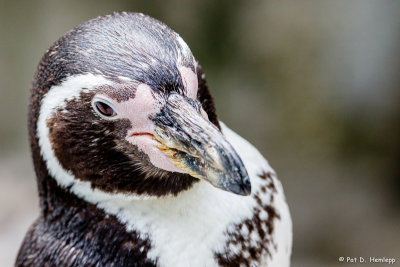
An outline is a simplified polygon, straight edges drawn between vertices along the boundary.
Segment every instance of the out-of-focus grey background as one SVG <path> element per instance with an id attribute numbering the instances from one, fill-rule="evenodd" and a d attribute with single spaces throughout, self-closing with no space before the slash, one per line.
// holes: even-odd
<path id="1" fill-rule="evenodd" d="M 391 0 L 273 1 L 204 0 L 198 1 L 94 1 L 0 1 L 0 257 L 0 266 L 11 266 L 26 230 L 38 213 L 35 178 L 32 167 L 27 139 L 26 119 L 29 88 L 36 66 L 46 49 L 65 32 L 85 20 L 115 11 L 136 11 L 148 14 L 166 23 L 184 38 L 203 67 L 216 102 L 219 117 L 235 130 L 259 148 L 279 174 L 285 189 L 294 224 L 293 266 L 344 266 L 338 260 L 338 256 L 395 257 L 400 262 L 400 161 L 400 2 Z"/>

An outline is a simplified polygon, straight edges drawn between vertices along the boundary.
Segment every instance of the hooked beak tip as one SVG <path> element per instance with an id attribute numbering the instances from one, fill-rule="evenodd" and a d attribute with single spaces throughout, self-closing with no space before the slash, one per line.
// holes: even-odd
<path id="1" fill-rule="evenodd" d="M 248 196 L 249 195 L 251 194 L 251 184 L 249 180 L 246 180 L 244 183 L 242 188 L 243 188 L 244 195 Z"/>
<path id="2" fill-rule="evenodd" d="M 246 180 L 239 183 L 231 183 L 227 185 L 222 187 L 225 191 L 228 191 L 238 195 L 247 196 L 251 194 L 251 184 L 249 180 L 247 178 Z"/>

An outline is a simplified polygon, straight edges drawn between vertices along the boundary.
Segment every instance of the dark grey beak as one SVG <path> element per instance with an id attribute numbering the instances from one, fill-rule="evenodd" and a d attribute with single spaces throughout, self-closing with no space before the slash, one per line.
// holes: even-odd
<path id="1" fill-rule="evenodd" d="M 251 184 L 246 170 L 242 161 L 232 146 L 225 138 L 216 126 L 211 123 L 206 117 L 205 113 L 201 109 L 200 103 L 176 93 L 172 93 L 160 113 L 153 118 L 156 128 L 154 136 L 160 144 L 158 148 L 173 161 L 176 166 L 185 171 L 192 176 L 206 181 L 218 188 L 240 195 L 249 195 L 251 192 Z"/>

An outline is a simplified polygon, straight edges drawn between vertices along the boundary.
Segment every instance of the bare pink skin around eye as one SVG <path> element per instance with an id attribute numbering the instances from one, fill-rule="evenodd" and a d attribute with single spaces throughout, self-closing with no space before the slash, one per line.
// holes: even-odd
<path id="1" fill-rule="evenodd" d="M 161 100 L 155 99 L 151 92 L 152 92 L 151 88 L 145 84 L 138 85 L 138 87 L 134 98 L 127 101 L 116 104 L 116 108 L 120 114 L 122 118 L 126 118 L 130 120 L 132 127 L 127 133 L 126 139 L 132 144 L 138 147 L 138 149 L 148 155 L 151 163 L 158 168 L 173 172 L 185 173 L 184 171 L 174 165 L 171 160 L 160 151 L 157 147 L 158 141 L 153 140 L 154 124 L 149 118 L 150 115 L 154 115 L 159 112 L 162 105 Z"/>
<path id="2" fill-rule="evenodd" d="M 182 78 L 184 86 L 185 86 L 187 92 L 187 96 L 190 98 L 195 99 L 197 98 L 198 84 L 197 76 L 190 68 L 181 66 L 178 69 Z"/>

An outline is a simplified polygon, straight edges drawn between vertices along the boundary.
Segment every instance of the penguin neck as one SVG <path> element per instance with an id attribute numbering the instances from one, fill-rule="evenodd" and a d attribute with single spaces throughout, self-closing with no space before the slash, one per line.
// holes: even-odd
<path id="1" fill-rule="evenodd" d="M 123 263 L 122 265 L 132 266 L 139 262 L 141 266 L 155 266 L 152 261 L 146 256 L 151 247 L 151 242 L 148 238 L 140 236 L 138 232 L 134 231 L 127 231 L 125 225 L 115 216 L 108 214 L 93 204 L 89 203 L 69 192 L 64 188 L 60 187 L 55 179 L 49 176 L 40 176 L 38 180 L 41 209 L 41 215 L 34 224 L 35 233 L 39 233 L 37 238 L 41 238 L 45 235 L 46 240 L 49 244 L 41 255 L 46 255 L 51 262 L 59 262 L 60 251 L 72 251 L 75 247 L 79 252 L 77 258 L 83 262 L 88 261 L 88 265 L 95 265 L 94 261 L 105 259 L 112 260 L 111 265 Z M 81 255 L 91 255 L 92 259 L 80 258 Z M 42 228 L 44 232 L 39 232 Z M 109 260 L 106 264 L 110 264 Z"/>
<path id="2" fill-rule="evenodd" d="M 109 212 L 98 203 L 107 203 L 108 207 L 113 206 L 120 210 L 123 206 L 135 203 L 140 203 L 145 206 L 149 203 L 161 203 L 169 199 L 180 199 L 182 195 L 189 195 L 196 194 L 197 190 L 198 180 L 188 189 L 182 189 L 177 194 L 171 195 L 159 196 L 130 194 L 124 193 L 115 193 L 105 192 L 92 187 L 90 182 L 83 182 L 76 179 L 76 183 L 69 186 L 61 185 L 58 181 L 57 177 L 53 177 L 50 173 L 46 164 L 40 154 L 38 145 L 34 143 L 32 147 L 32 152 L 38 187 L 42 217 L 47 218 L 52 218 L 54 213 L 59 215 L 59 210 L 73 210 L 77 212 L 90 208 L 99 209 L 106 217 L 106 213 L 116 215 L 114 212 Z M 203 186 L 211 187 L 212 186 L 202 182 Z"/>
<path id="3" fill-rule="evenodd" d="M 56 217 L 59 222 L 65 220 L 73 214 L 71 213 L 77 214 L 83 212 L 87 210 L 92 210 L 98 209 L 92 204 L 88 203 L 82 199 L 71 193 L 67 189 L 62 187 L 58 185 L 56 180 L 48 174 L 47 169 L 43 169 L 37 172 L 37 179 L 39 195 L 41 215 L 46 222 L 52 223 Z M 88 217 L 89 221 L 93 219 Z M 99 209 L 100 214 L 102 213 Z"/>
<path id="4" fill-rule="evenodd" d="M 68 187 L 59 184 L 56 178 L 51 175 L 46 168 L 37 168 L 37 178 L 42 216 L 45 218 L 51 217 L 61 209 L 68 210 L 68 209 L 78 211 L 94 208 L 100 210 L 103 215 L 111 214 L 116 215 L 114 212 L 110 212 L 101 205 L 103 203 L 107 203 L 108 207 L 113 206 L 119 209 L 124 206 L 136 203 L 140 203 L 146 207 L 148 202 L 154 204 L 163 202 L 170 199 L 180 199 L 182 195 L 197 195 L 197 182 L 192 187 L 181 191 L 175 195 L 158 196 L 117 193 L 104 192 L 98 189 L 92 188 L 89 182 L 79 182 Z M 40 166 L 46 166 L 42 161 Z M 206 183 L 206 187 L 211 186 Z"/>

